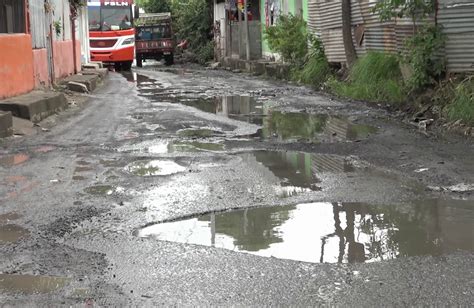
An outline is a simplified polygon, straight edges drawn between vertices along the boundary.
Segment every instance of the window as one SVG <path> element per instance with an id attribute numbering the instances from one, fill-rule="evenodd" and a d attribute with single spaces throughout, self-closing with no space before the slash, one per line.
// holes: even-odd
<path id="1" fill-rule="evenodd" d="M 25 22 L 24 5 L 24 1 L 20 0 L 0 0 L 0 33 L 21 33 L 25 32 Z"/>
<path id="2" fill-rule="evenodd" d="M 92 31 L 102 31 L 119 30 L 132 29 L 132 24 L 131 11 L 130 6 L 118 7 L 102 7 L 88 6 L 89 24 L 89 29 Z"/>
<path id="3" fill-rule="evenodd" d="M 159 26 L 147 27 L 141 27 L 137 29 L 137 36 L 139 40 L 155 40 L 171 38 L 171 33 L 169 25 L 157 25 Z"/>

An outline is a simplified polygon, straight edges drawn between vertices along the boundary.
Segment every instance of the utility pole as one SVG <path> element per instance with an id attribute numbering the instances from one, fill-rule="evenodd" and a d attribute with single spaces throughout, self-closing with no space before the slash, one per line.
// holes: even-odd
<path id="1" fill-rule="evenodd" d="M 247 8 L 248 3 L 247 0 L 244 0 L 244 19 L 245 35 L 246 53 L 246 60 L 249 61 L 250 61 L 250 44 L 249 31 L 248 16 L 248 11 L 247 13 L 248 6 Z"/>
<path id="2" fill-rule="evenodd" d="M 239 6 L 239 4 L 237 4 L 238 22 L 238 43 L 239 59 L 241 59 L 242 51 L 242 15 Z M 241 1 L 243 0 L 239 0 L 239 2 Z"/>

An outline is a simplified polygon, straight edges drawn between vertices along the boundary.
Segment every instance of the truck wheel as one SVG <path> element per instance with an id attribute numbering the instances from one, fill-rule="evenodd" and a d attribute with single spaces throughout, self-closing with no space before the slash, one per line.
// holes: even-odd
<path id="1" fill-rule="evenodd" d="M 165 65 L 169 66 L 173 64 L 174 64 L 174 55 L 172 54 L 170 55 L 166 55 L 164 56 L 165 64 Z"/>
<path id="2" fill-rule="evenodd" d="M 122 70 L 126 71 L 130 71 L 132 66 L 133 61 L 128 61 L 126 62 L 122 62 Z"/>
<path id="3" fill-rule="evenodd" d="M 139 55 L 136 56 L 136 61 L 137 67 L 142 67 L 142 57 Z"/>

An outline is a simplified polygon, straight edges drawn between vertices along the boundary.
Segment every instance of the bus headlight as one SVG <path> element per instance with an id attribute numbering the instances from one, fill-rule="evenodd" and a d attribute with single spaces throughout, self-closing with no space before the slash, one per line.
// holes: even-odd
<path id="1" fill-rule="evenodd" d="M 134 43 L 135 41 L 135 39 L 133 38 L 127 38 L 129 39 L 125 39 L 122 44 L 123 45 L 129 45 Z"/>

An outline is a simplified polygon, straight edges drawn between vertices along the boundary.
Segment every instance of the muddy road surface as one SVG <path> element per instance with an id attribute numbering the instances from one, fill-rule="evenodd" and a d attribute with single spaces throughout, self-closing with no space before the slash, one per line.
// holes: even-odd
<path id="1" fill-rule="evenodd" d="M 427 304 L 469 305 L 473 302 L 474 228 L 474 149 L 472 140 L 420 131 L 380 109 L 334 99 L 305 88 L 241 74 L 180 67 L 170 69 L 151 66 L 126 74 L 110 73 L 103 87 L 88 97 L 85 106 L 61 114 L 40 125 L 51 127 L 33 136 L 4 140 L 0 147 L 0 303 L 10 305 L 126 306 L 183 305 L 310 305 L 325 303 L 346 306 L 414 305 Z"/>

